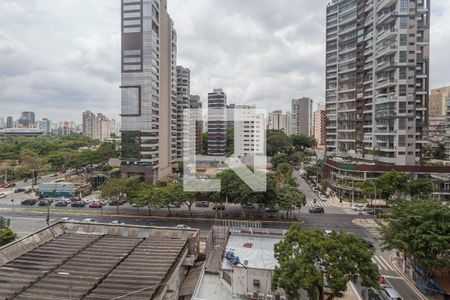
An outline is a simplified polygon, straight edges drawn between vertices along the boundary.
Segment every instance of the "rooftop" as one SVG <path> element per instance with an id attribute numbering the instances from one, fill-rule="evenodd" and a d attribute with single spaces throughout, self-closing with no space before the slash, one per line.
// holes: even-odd
<path id="1" fill-rule="evenodd" d="M 163 292 L 164 287 L 176 268 L 189 259 L 189 255 L 196 255 L 195 244 L 199 234 L 198 230 L 179 230 L 171 228 L 162 228 L 139 226 L 118 226 L 103 224 L 64 223 L 60 222 L 43 230 L 0 249 L 0 299 L 113 299 L 121 296 L 125 299 L 149 299 Z"/>
<path id="2" fill-rule="evenodd" d="M 225 252 L 232 251 L 234 255 L 239 257 L 241 263 L 245 264 L 248 268 L 263 269 L 274 270 L 277 263 L 277 261 L 274 256 L 274 245 L 282 240 L 282 236 L 276 237 L 257 236 L 248 234 L 231 234 L 228 239 L 228 242 L 226 246 Z M 224 259 L 222 265 L 222 269 L 232 269 L 234 266 L 228 260 Z"/>

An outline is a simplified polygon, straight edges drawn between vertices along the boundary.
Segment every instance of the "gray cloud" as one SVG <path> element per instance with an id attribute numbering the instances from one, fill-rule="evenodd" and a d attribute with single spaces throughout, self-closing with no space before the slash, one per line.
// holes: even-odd
<path id="1" fill-rule="evenodd" d="M 254 104 L 269 110 L 290 108 L 290 99 L 308 95 L 320 103 L 324 98 L 324 65 L 325 9 L 328 1 L 302 0 L 169 0 L 169 10 L 178 33 L 178 63 L 190 68 L 192 72 L 192 92 L 200 95 L 205 102 L 208 91 L 221 86 L 228 94 L 229 102 L 240 104 Z M 23 110 L 35 110 L 39 117 L 49 117 L 54 120 L 80 120 L 82 111 L 88 109 L 103 112 L 112 116 L 118 116 L 120 104 L 120 28 L 119 0 L 41 0 L 37 1 L 21 0 L 1 0 L 0 8 L 0 116 L 12 115 L 16 116 Z M 445 0 L 434 0 L 432 4 L 431 69 L 431 87 L 450 84 L 448 49 L 450 45 L 450 3 Z"/>

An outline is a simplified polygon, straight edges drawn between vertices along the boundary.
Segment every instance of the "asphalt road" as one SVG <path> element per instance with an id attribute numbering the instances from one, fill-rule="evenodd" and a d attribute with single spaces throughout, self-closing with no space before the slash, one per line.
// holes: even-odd
<path id="1" fill-rule="evenodd" d="M 376 246 L 373 260 L 379 267 L 381 275 L 385 277 L 386 281 L 397 290 L 404 300 L 421 299 L 393 267 L 390 261 L 391 252 L 381 251 L 379 243 L 376 239 L 377 233 L 352 223 L 353 219 L 360 218 L 369 219 L 373 217 L 366 215 L 361 216 L 351 210 L 338 207 L 324 201 L 320 201 L 310 187 L 296 172 L 296 179 L 300 189 L 305 195 L 308 203 L 306 208 L 302 208 L 298 216 L 302 221 L 301 227 L 308 228 L 329 229 L 339 231 L 351 232 L 373 241 Z M 69 207 L 63 208 L 58 207 L 58 212 L 50 212 L 50 222 L 55 222 L 65 217 L 80 221 L 86 218 L 92 218 L 101 223 L 108 223 L 115 219 L 127 224 L 138 225 L 150 225 L 172 227 L 181 224 L 200 229 L 202 236 L 206 236 L 209 230 L 214 223 L 215 219 L 185 218 L 172 218 L 161 216 L 150 216 L 100 215 L 100 209 L 78 208 Z M 10 219 L 12 228 L 21 236 L 25 236 L 46 226 L 46 208 L 33 207 L 33 211 L 25 210 L 18 203 L 29 196 L 22 193 L 14 194 L 14 206 L 11 202 L 12 194 L 0 200 L 0 215 Z M 282 222 L 270 221 L 263 221 L 262 228 L 288 229 L 291 224 Z M 216 213 L 210 208 L 193 208 L 193 214 L 199 216 L 213 215 Z M 319 205 L 324 207 L 325 214 L 308 214 L 308 206 Z M 238 206 L 228 205 L 225 214 L 230 215 L 241 214 L 241 208 Z M 135 212 L 138 210 L 130 206 L 121 206 L 121 211 L 127 213 Z M 116 207 L 104 206 L 104 213 L 112 213 L 116 211 Z M 173 212 L 186 211 L 186 206 L 179 209 L 172 209 Z M 363 287 L 356 284 L 356 289 L 359 293 Z M 167 209 L 160 209 L 160 214 L 164 215 Z M 141 208 L 142 213 L 146 212 L 147 208 Z M 317 198 L 317 204 L 312 203 Z M 37 213 L 36 209 L 42 210 Z M 56 209 L 53 205 L 51 209 Z"/>

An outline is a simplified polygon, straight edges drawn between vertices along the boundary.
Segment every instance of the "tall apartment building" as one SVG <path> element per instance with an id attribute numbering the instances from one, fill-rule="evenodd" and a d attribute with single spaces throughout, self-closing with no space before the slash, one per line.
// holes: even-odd
<path id="1" fill-rule="evenodd" d="M 208 93 L 208 151 L 208 155 L 215 156 L 225 156 L 226 152 L 227 132 L 227 97 L 222 89 L 214 89 L 212 93 Z"/>
<path id="2" fill-rule="evenodd" d="M 446 136 L 445 140 L 446 148 L 447 159 L 449 159 L 450 161 L 450 97 L 448 97 L 446 103 Z"/>
<path id="3" fill-rule="evenodd" d="M 327 153 L 346 152 L 346 155 L 363 156 L 370 152 L 375 153 L 379 162 L 402 165 L 414 165 L 420 162 L 423 138 L 428 120 L 427 109 L 428 105 L 429 41 L 430 15 L 430 0 L 333 0 L 326 9 L 327 18 L 326 37 L 326 69 Z"/>
<path id="4" fill-rule="evenodd" d="M 321 148 L 325 146 L 326 132 L 326 114 L 325 105 L 321 104 L 319 104 L 317 109 L 314 113 L 313 117 L 313 121 L 314 129 L 313 128 L 314 135 L 315 141 L 316 139 L 317 146 Z"/>
<path id="5" fill-rule="evenodd" d="M 5 120 L 4 117 L 0 117 L 0 129 L 4 129 L 6 126 Z"/>
<path id="6" fill-rule="evenodd" d="M 443 88 L 432 89 L 429 98 L 429 111 L 428 134 L 425 136 L 431 147 L 437 147 L 441 143 L 446 143 L 447 135 L 446 137 L 447 117 L 447 100 L 450 99 L 450 87 L 441 87 Z"/>
<path id="7" fill-rule="evenodd" d="M 14 120 L 12 116 L 8 116 L 6 120 L 7 120 L 6 123 L 6 128 L 14 128 Z"/>
<path id="8" fill-rule="evenodd" d="M 291 113 L 287 111 L 284 115 L 281 110 L 277 110 L 270 113 L 269 114 L 269 121 L 268 128 L 270 129 L 277 130 L 281 130 L 285 132 L 288 136 L 291 135 L 291 124 L 292 122 L 291 117 Z"/>
<path id="9" fill-rule="evenodd" d="M 202 104 L 200 98 L 200 96 L 196 95 L 190 95 L 190 109 L 194 109 L 198 110 L 198 115 L 196 116 L 195 127 L 195 153 L 197 154 L 201 154 L 203 149 L 202 135 L 203 131 L 203 125 L 202 114 L 200 110 L 202 109 Z"/>
<path id="10" fill-rule="evenodd" d="M 313 136 L 313 125 L 312 121 L 313 117 L 313 100 L 305 97 L 298 99 L 292 99 L 292 105 L 291 114 L 292 112 L 291 121 L 291 130 L 293 135 L 302 134 L 310 137 Z"/>
<path id="11" fill-rule="evenodd" d="M 43 118 L 40 124 L 40 126 L 39 128 L 44 131 L 44 134 L 47 135 L 52 133 L 52 121 L 47 118 Z"/>
<path id="12" fill-rule="evenodd" d="M 258 113 L 255 106 L 243 105 L 235 105 L 234 136 L 234 154 L 239 157 L 250 155 L 265 155 L 265 125 L 264 114 Z"/>
<path id="13" fill-rule="evenodd" d="M 20 127 L 27 128 L 35 127 L 35 113 L 33 112 L 26 112 L 28 111 L 20 113 L 22 114 L 18 121 L 18 124 Z"/>
<path id="14" fill-rule="evenodd" d="M 96 120 L 95 114 L 90 111 L 86 111 L 82 113 L 82 119 L 83 135 L 90 137 L 91 139 L 95 139 L 95 129 L 96 131 L 95 118 Z"/>
<path id="15" fill-rule="evenodd" d="M 113 133 L 112 122 L 111 120 L 101 113 L 95 114 L 89 111 L 85 111 L 87 112 L 83 112 L 83 125 L 82 123 L 83 131 L 83 135 L 90 137 L 91 139 L 103 141 L 111 139 L 111 134 Z"/>
<path id="16" fill-rule="evenodd" d="M 122 20 L 121 83 L 122 101 L 121 115 L 122 163 L 122 174 L 127 175 L 140 175 L 148 181 L 153 182 L 171 174 L 173 165 L 177 158 L 176 92 L 176 74 L 177 38 L 172 21 L 167 12 L 167 0 L 126 0 L 121 3 Z"/>
<path id="17" fill-rule="evenodd" d="M 177 66 L 177 128 L 177 159 L 181 161 L 183 157 L 183 138 L 185 134 L 183 131 L 183 123 L 183 114 L 186 110 L 190 108 L 190 70 L 181 66 Z M 185 132 L 188 134 L 190 132 Z"/>

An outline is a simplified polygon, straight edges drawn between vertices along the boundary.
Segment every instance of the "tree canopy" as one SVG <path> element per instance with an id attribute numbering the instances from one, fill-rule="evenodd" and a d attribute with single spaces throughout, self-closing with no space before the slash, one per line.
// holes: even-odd
<path id="1" fill-rule="evenodd" d="M 382 226 L 381 231 L 383 246 L 387 249 L 398 249 L 401 251 L 423 270 L 423 280 L 427 283 L 433 271 L 440 267 L 450 267 L 450 208 L 439 201 L 425 200 L 417 200 L 415 201 L 401 201 L 394 203 L 390 216 L 387 220 L 387 224 Z"/>
<path id="2" fill-rule="evenodd" d="M 267 130 L 266 135 L 267 135 L 266 142 L 267 147 L 266 150 L 268 156 L 273 156 L 278 153 L 288 153 L 292 152 L 293 145 L 289 137 L 281 130 Z"/>
<path id="3" fill-rule="evenodd" d="M 326 235 L 320 230 L 303 230 L 297 225 L 293 225 L 289 230 L 282 241 L 275 245 L 275 256 L 279 264 L 275 270 L 272 285 L 272 289 L 282 288 L 286 293 L 288 300 L 300 299 L 301 290 L 305 290 L 311 300 L 323 299 L 324 289 L 329 289 L 329 300 L 346 290 L 348 281 L 355 281 L 360 278 L 363 286 L 377 287 L 380 277 L 377 266 L 371 260 L 373 253 L 365 246 L 360 238 L 354 234 L 334 232 L 330 235 Z"/>
<path id="4" fill-rule="evenodd" d="M 9 227 L 9 221 L 0 216 L 0 247 L 9 243 L 15 240 L 16 236 L 16 235 Z"/>
<path id="5" fill-rule="evenodd" d="M 314 148 L 317 144 L 317 143 L 314 137 L 309 137 L 303 134 L 298 134 L 300 135 L 291 135 L 290 138 L 292 145 L 298 150 L 304 150 L 307 148 Z"/>

